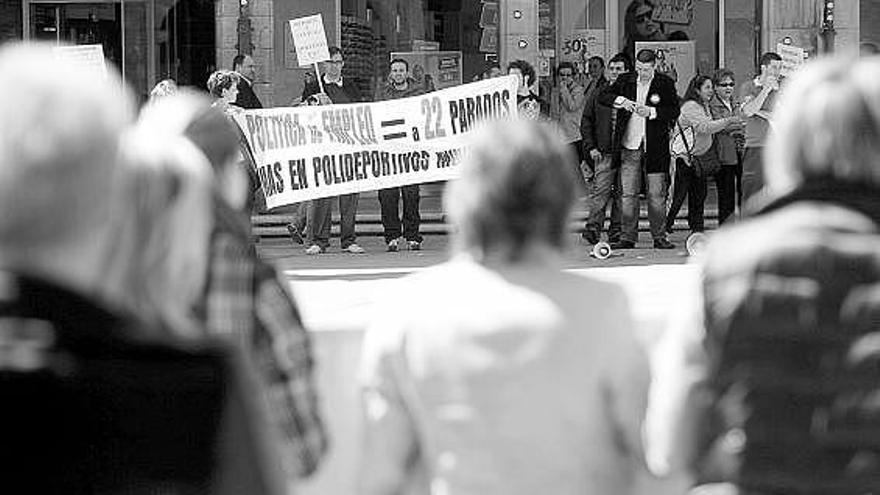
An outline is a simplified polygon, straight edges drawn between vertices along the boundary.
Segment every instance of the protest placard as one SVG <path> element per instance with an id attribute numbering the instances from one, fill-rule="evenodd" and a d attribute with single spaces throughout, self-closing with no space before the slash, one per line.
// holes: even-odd
<path id="1" fill-rule="evenodd" d="M 462 84 L 462 51 L 416 51 L 414 52 L 391 52 L 390 57 L 391 61 L 398 58 L 406 61 L 409 68 L 409 76 L 415 79 L 418 83 L 434 89 L 442 89 Z"/>
<path id="2" fill-rule="evenodd" d="M 321 14 L 313 15 L 299 18 L 288 21 L 294 42 L 294 46 L 298 62 L 301 67 L 315 64 L 330 59 L 327 40 Z"/>
<path id="3" fill-rule="evenodd" d="M 83 71 L 92 72 L 102 78 L 106 78 L 107 74 L 106 63 L 104 57 L 102 44 L 93 44 L 91 45 L 61 46 L 54 47 L 53 50 L 55 57 L 73 65 Z"/>
<path id="4" fill-rule="evenodd" d="M 387 102 L 247 110 L 233 116 L 252 150 L 268 209 L 318 198 L 418 183 L 448 180 L 458 175 L 458 161 L 468 135 L 480 120 L 515 117 L 517 79 L 513 76 L 504 76 L 437 91 L 423 95 Z"/>
<path id="5" fill-rule="evenodd" d="M 787 77 L 801 65 L 803 64 L 807 57 L 806 52 L 803 48 L 796 46 L 782 43 L 778 43 L 776 49 L 777 52 L 782 59 L 782 68 L 780 73 L 783 77 Z"/>

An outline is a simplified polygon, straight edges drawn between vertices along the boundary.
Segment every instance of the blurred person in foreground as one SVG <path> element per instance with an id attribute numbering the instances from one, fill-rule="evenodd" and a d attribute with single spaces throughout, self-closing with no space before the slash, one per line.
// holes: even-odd
<path id="1" fill-rule="evenodd" d="M 190 94 L 169 103 L 153 116 L 155 124 L 186 136 L 205 154 L 214 172 L 213 227 L 210 243 L 209 265 L 205 290 L 197 304 L 199 319 L 209 334 L 225 338 L 240 345 L 255 368 L 274 426 L 275 437 L 282 443 L 282 463 L 291 478 L 307 477 L 316 470 L 327 449 L 328 441 L 320 412 L 313 374 L 314 366 L 310 336 L 304 326 L 297 306 L 284 281 L 273 267 L 259 258 L 249 234 L 249 212 L 246 207 L 250 189 L 249 176 L 241 165 L 238 132 L 229 120 L 200 95 Z"/>
<path id="2" fill-rule="evenodd" d="M 113 241 L 112 219 L 120 200 L 118 154 L 120 137 L 133 116 L 133 103 L 118 74 L 108 69 L 108 78 L 97 77 L 53 56 L 50 46 L 9 44 L 0 51 L 0 91 L 21 96 L 0 100 L 0 333 L 0 393 L 4 406 L 0 454 L 4 491 L 11 493 L 280 493 L 259 452 L 258 427 L 235 356 L 224 347 L 204 339 L 180 339 L 160 326 L 115 308 L 101 296 L 105 284 L 107 253 Z"/>
<path id="3" fill-rule="evenodd" d="M 880 379 L 880 168 L 880 59 L 839 59 L 812 61 L 794 75 L 782 93 L 776 109 L 774 137 L 770 140 L 765 170 L 771 201 L 747 221 L 718 232 L 708 246 L 702 266 L 702 278 L 685 287 L 681 300 L 685 302 L 655 353 L 649 413 L 646 424 L 649 466 L 659 475 L 682 469 L 694 474 L 697 484 L 724 482 L 725 493 L 854 494 L 875 492 L 880 486 L 878 419 L 880 411 L 876 401 Z"/>
<path id="4" fill-rule="evenodd" d="M 456 229 L 454 259 L 407 279 L 385 312 L 380 311 L 368 329 L 363 350 L 360 379 L 365 416 L 365 436 L 359 487 L 364 494 L 398 494 L 419 464 L 427 471 L 432 493 L 483 494 L 586 493 L 628 494 L 641 458 L 640 430 L 648 385 L 647 362 L 637 341 L 626 297 L 620 287 L 562 271 L 568 216 L 575 196 L 571 152 L 557 132 L 541 123 L 520 120 L 488 124 L 474 141 L 461 168 L 463 175 L 446 189 L 445 207 Z"/>

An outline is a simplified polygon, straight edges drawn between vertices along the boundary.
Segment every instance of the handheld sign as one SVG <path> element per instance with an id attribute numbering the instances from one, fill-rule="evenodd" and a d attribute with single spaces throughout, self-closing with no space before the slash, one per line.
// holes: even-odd
<path id="1" fill-rule="evenodd" d="M 53 52 L 56 58 L 71 64 L 82 70 L 96 74 L 103 79 L 107 77 L 107 72 L 102 45 L 97 44 L 91 45 L 59 46 L 53 48 Z"/>
<path id="2" fill-rule="evenodd" d="M 305 66 L 314 65 L 317 79 L 322 94 L 324 90 L 317 63 L 330 59 L 326 35 L 321 14 L 298 18 L 289 21 L 298 63 L 301 67 Z"/>
<path id="3" fill-rule="evenodd" d="M 807 56 L 806 52 L 803 48 L 778 42 L 776 50 L 782 59 L 782 66 L 781 75 L 787 77 L 796 70 L 801 65 L 805 62 Z"/>

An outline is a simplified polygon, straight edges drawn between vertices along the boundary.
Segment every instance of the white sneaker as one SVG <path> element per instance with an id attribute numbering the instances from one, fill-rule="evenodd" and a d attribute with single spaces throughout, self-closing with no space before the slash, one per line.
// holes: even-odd
<path id="1" fill-rule="evenodd" d="M 387 251 L 390 252 L 397 252 L 399 248 L 398 241 L 399 240 L 395 238 L 388 242 L 387 247 Z"/>
<path id="2" fill-rule="evenodd" d="M 408 242 L 408 249 L 412 251 L 417 251 L 421 249 L 421 242 L 413 240 L 409 241 Z"/>
<path id="3" fill-rule="evenodd" d="M 314 244 L 310 246 L 305 250 L 305 251 L 307 255 L 314 255 L 321 254 L 325 251 L 319 246 L 320 245 Z"/>
<path id="4" fill-rule="evenodd" d="M 366 252 L 364 248 L 360 247 L 357 243 L 352 243 L 343 250 L 353 254 L 363 254 Z"/>

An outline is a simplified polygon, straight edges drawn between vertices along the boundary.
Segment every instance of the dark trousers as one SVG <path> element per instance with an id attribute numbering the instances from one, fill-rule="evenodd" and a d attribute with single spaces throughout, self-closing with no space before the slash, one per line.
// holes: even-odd
<path id="1" fill-rule="evenodd" d="M 704 205 L 707 192 L 706 178 L 696 174 L 694 167 L 688 165 L 681 159 L 677 159 L 672 201 L 666 219 L 666 229 L 670 231 L 686 196 L 688 200 L 688 224 L 691 231 L 701 233 L 704 229 Z"/>
<path id="2" fill-rule="evenodd" d="M 764 186 L 763 167 L 763 147 L 746 147 L 744 151 L 742 178 L 742 202 L 748 207 L 749 200 L 762 190 Z"/>
<path id="3" fill-rule="evenodd" d="M 338 198 L 340 213 L 340 247 L 345 249 L 356 241 L 355 229 L 356 215 L 358 200 L 358 192 L 334 197 L 321 198 L 311 201 L 311 205 L 308 209 L 308 217 L 307 238 L 310 245 L 314 244 L 326 249 L 329 245 L 333 201 Z"/>
<path id="4" fill-rule="evenodd" d="M 379 190 L 378 194 L 381 208 L 381 216 L 384 232 L 385 243 L 402 236 L 408 241 L 422 242 L 422 237 L 419 232 L 420 222 L 419 204 L 420 198 L 420 188 L 418 184 L 410 185 Z M 402 230 L 399 204 L 402 195 L 403 207 Z"/>
<path id="5" fill-rule="evenodd" d="M 713 176 L 716 184 L 718 199 L 718 205 L 719 225 L 723 224 L 731 218 L 735 210 L 737 202 L 737 187 L 738 165 L 723 165 L 718 173 Z"/>

